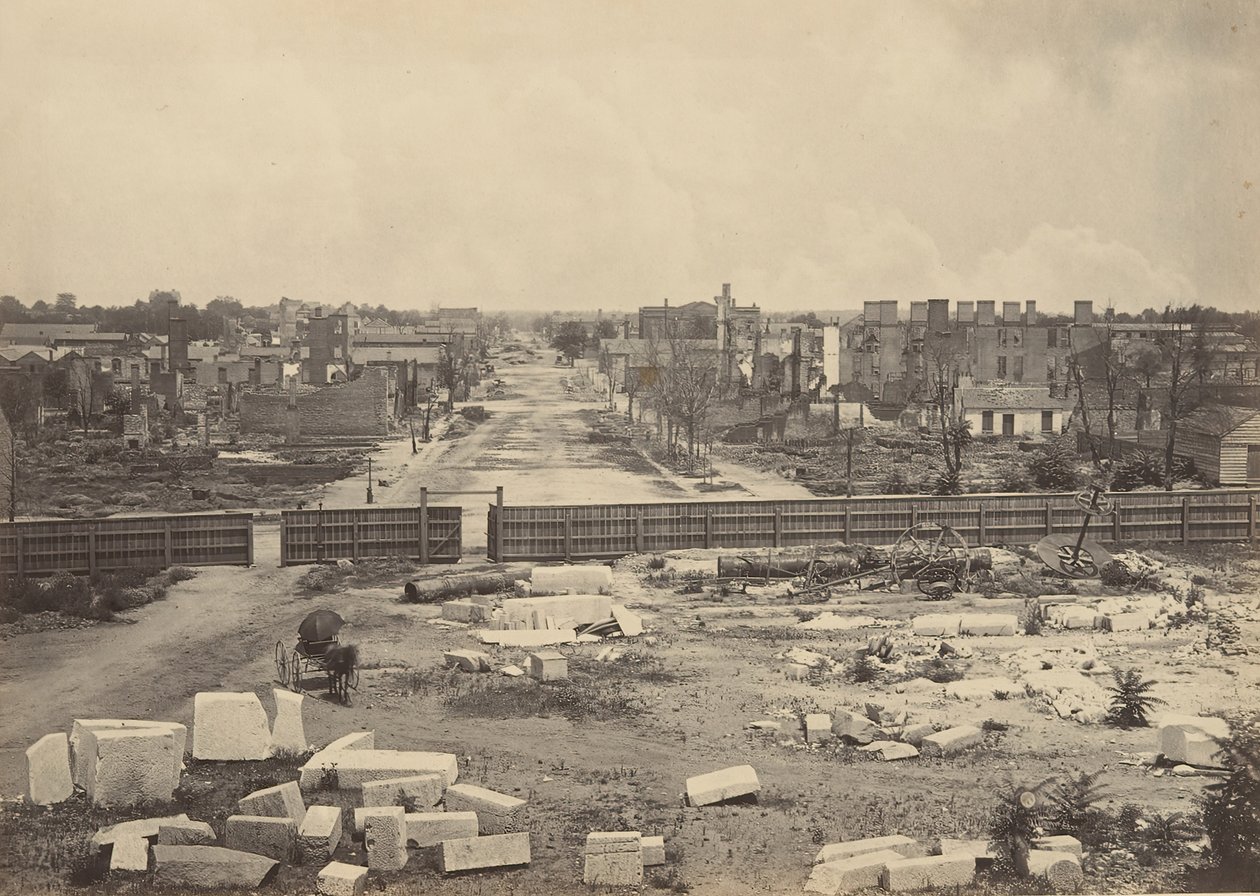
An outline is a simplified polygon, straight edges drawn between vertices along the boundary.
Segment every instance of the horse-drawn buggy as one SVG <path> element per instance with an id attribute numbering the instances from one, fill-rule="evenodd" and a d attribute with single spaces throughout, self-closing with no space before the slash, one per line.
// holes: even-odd
<path id="1" fill-rule="evenodd" d="M 357 690 L 359 680 L 357 648 L 352 644 L 342 644 L 339 639 L 339 633 L 345 622 L 337 613 L 329 610 L 318 610 L 308 615 L 299 626 L 297 644 L 289 649 L 282 640 L 276 643 L 275 656 L 278 680 L 285 686 L 295 691 L 301 691 L 304 676 L 318 673 L 326 676 L 329 692 L 347 706 L 350 702 L 350 690 Z"/>

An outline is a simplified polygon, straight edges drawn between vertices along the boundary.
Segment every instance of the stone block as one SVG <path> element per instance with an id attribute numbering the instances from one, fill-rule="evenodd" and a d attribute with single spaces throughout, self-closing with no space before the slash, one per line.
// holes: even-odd
<path id="1" fill-rule="evenodd" d="M 250 890 L 257 889 L 277 867 L 277 861 L 257 854 L 214 846 L 170 846 L 158 845 L 153 848 L 155 882 L 177 888 L 198 888 L 213 889 L 236 888 Z"/>
<path id="2" fill-rule="evenodd" d="M 612 613 L 624 637 L 634 637 L 642 634 L 644 630 L 642 618 L 637 614 L 615 603 L 612 607 Z"/>
<path id="3" fill-rule="evenodd" d="M 1093 608 L 1073 605 L 1057 605 L 1050 611 L 1050 620 L 1068 630 L 1089 629 L 1099 627 L 1100 617 Z"/>
<path id="4" fill-rule="evenodd" d="M 881 850 L 852 856 L 832 862 L 825 862 L 814 865 L 809 878 L 804 888 L 804 892 L 826 894 L 830 896 L 865 888 L 878 886 L 882 872 L 889 862 L 901 861 L 905 858 L 902 854 L 892 850 Z"/>
<path id="5" fill-rule="evenodd" d="M 420 848 L 435 846 L 446 840 L 477 837 L 480 829 L 476 812 L 448 812 L 434 811 L 418 813 L 407 813 L 405 817 L 406 827 L 406 838 L 409 846 Z"/>
<path id="6" fill-rule="evenodd" d="M 915 725 L 906 727 L 901 734 L 902 739 L 907 743 L 917 746 L 921 745 L 923 739 L 935 733 L 933 725 L 925 723 Z"/>
<path id="7" fill-rule="evenodd" d="M 177 783 L 183 768 L 183 759 L 187 745 L 187 727 L 179 723 L 143 720 L 105 719 L 75 719 L 69 740 L 74 785 L 86 790 L 86 780 L 91 771 L 95 757 L 88 758 L 81 746 L 85 735 L 89 732 L 109 730 L 160 729 L 170 731 L 174 744 L 172 763 L 172 777 Z"/>
<path id="8" fill-rule="evenodd" d="M 282 818 L 291 818 L 300 825 L 306 812 L 306 808 L 299 785 L 295 780 L 259 790 L 249 794 L 238 801 L 238 814 Z"/>
<path id="9" fill-rule="evenodd" d="M 1229 725 L 1220 718 L 1165 714 L 1159 718 L 1158 736 L 1158 750 L 1172 763 L 1214 766 L 1219 764 L 1217 739 L 1229 737 Z"/>
<path id="10" fill-rule="evenodd" d="M 258 854 L 286 863 L 292 863 L 296 854 L 297 822 L 290 818 L 238 815 L 227 817 L 223 844 L 229 849 Z"/>
<path id="11" fill-rule="evenodd" d="M 491 671 L 491 661 L 489 656 L 483 652 L 465 649 L 443 651 L 443 658 L 447 667 L 457 667 L 463 671 L 475 673 Z"/>
<path id="12" fill-rule="evenodd" d="M 299 782 L 302 790 L 309 791 L 319 787 L 325 769 L 335 765 L 339 790 L 360 789 L 367 782 L 429 774 L 439 774 L 447 787 L 458 778 L 458 762 L 453 754 L 443 753 L 362 749 L 355 749 L 332 752 L 326 749 L 314 755 L 302 768 Z"/>
<path id="13" fill-rule="evenodd" d="M 1028 872 L 1031 877 L 1044 878 L 1055 892 L 1077 891 L 1083 881 L 1083 871 L 1079 857 L 1069 852 L 1034 849 L 1029 851 L 1027 862 Z"/>
<path id="14" fill-rule="evenodd" d="M 783 670 L 784 676 L 791 681 L 802 681 L 807 680 L 811 672 L 811 667 L 805 664 L 792 662 L 784 665 Z"/>
<path id="15" fill-rule="evenodd" d="M 960 626 L 960 633 L 975 636 L 1014 636 L 1018 629 L 1018 616 L 1011 614 L 989 614 L 965 614 L 961 617 Z"/>
<path id="16" fill-rule="evenodd" d="M 880 734 L 878 727 L 866 716 L 849 710 L 836 710 L 832 715 L 832 731 L 838 737 L 845 738 L 859 744 L 867 744 L 877 739 Z"/>
<path id="17" fill-rule="evenodd" d="M 973 883 L 976 869 L 974 857 L 965 855 L 950 856 L 933 856 L 905 859 L 887 864 L 881 875 L 880 884 L 883 889 L 894 892 L 932 888 L 963 887 Z"/>
<path id="18" fill-rule="evenodd" d="M 368 868 L 335 861 L 322 868 L 317 877 L 317 892 L 323 896 L 361 896 L 365 891 Z"/>
<path id="19" fill-rule="evenodd" d="M 918 749 L 909 743 L 891 742 L 886 742 L 877 752 L 881 760 L 888 761 L 893 761 L 913 758 L 917 758 L 920 754 Z"/>
<path id="20" fill-rule="evenodd" d="M 749 765 L 742 765 L 687 778 L 686 789 L 689 804 L 693 806 L 704 806 L 759 793 L 760 785 L 755 769 Z"/>
<path id="21" fill-rule="evenodd" d="M 916 841 L 903 835 L 889 835 L 875 838 L 867 838 L 824 845 L 814 859 L 815 864 L 840 861 L 861 855 L 886 851 L 896 852 L 901 858 L 922 857 L 925 853 L 924 848 Z"/>
<path id="22" fill-rule="evenodd" d="M 996 860 L 996 856 L 991 850 L 989 841 L 985 839 L 961 839 L 943 838 L 939 841 L 936 851 L 938 855 L 953 856 L 967 855 L 975 860 L 977 869 L 988 867 Z"/>
<path id="23" fill-rule="evenodd" d="M 1083 858 L 1083 847 L 1081 842 L 1076 838 L 1070 835 L 1053 835 L 1039 838 L 1034 845 L 1037 850 L 1056 852 L 1065 852 L 1073 854 L 1078 858 Z"/>
<path id="24" fill-rule="evenodd" d="M 962 621 L 962 615 L 936 613 L 914 617 L 912 621 L 912 631 L 917 635 L 931 637 L 937 637 L 956 636 L 960 633 Z"/>
<path id="25" fill-rule="evenodd" d="M 517 630 L 497 629 L 479 630 L 473 633 L 483 643 L 497 644 L 504 647 L 515 648 L 534 648 L 574 642 L 579 639 L 574 628 L 537 630 L 523 629 Z"/>
<path id="26" fill-rule="evenodd" d="M 831 716 L 825 713 L 815 713 L 804 716 L 804 731 L 807 742 L 818 744 L 825 743 L 833 739 L 832 723 Z"/>
<path id="27" fill-rule="evenodd" d="M 148 869 L 150 842 L 145 838 L 137 836 L 127 836 L 118 839 L 113 843 L 109 867 L 111 872 L 121 870 L 142 872 Z"/>
<path id="28" fill-rule="evenodd" d="M 1194 766 L 1218 767 L 1224 765 L 1219 743 L 1209 735 L 1201 732 L 1180 730 L 1170 735 L 1169 742 L 1177 762 Z"/>
<path id="29" fill-rule="evenodd" d="M 969 724 L 948 729 L 934 734 L 924 738 L 920 745 L 921 754 L 925 757 L 929 757 L 950 755 L 983 743 L 983 730 Z"/>
<path id="30" fill-rule="evenodd" d="M 446 790 L 444 802 L 448 812 L 476 812 L 481 834 L 500 834 L 515 833 L 527 830 L 525 815 L 527 804 L 525 800 L 499 793 L 488 789 L 466 784 L 456 784 Z"/>
<path id="31" fill-rule="evenodd" d="M 152 838 L 158 836 L 160 828 L 165 825 L 189 823 L 189 817 L 182 813 L 173 816 L 139 819 L 120 823 L 99 829 L 90 839 L 90 844 L 93 849 L 98 850 L 107 845 L 113 844 L 116 840 L 127 837 L 137 837 Z"/>
<path id="32" fill-rule="evenodd" d="M 271 733 L 266 713 L 257 695 L 251 692 L 199 692 L 194 699 L 193 757 L 204 760 L 257 760 L 267 758 L 271 753 Z"/>
<path id="33" fill-rule="evenodd" d="M 123 807 L 148 802 L 169 803 L 178 782 L 175 757 L 176 747 L 173 734 L 169 729 L 153 728 L 84 730 L 79 745 L 78 760 L 85 765 L 84 788 L 91 803 L 104 807 Z"/>
<path id="34" fill-rule="evenodd" d="M 25 751 L 28 784 L 27 797 L 35 805 L 48 806 L 67 800 L 74 792 L 70 763 L 69 740 L 65 733 L 53 733 L 44 736 Z"/>
<path id="35" fill-rule="evenodd" d="M 300 824 L 297 832 L 299 857 L 304 862 L 316 863 L 329 861 L 340 843 L 342 835 L 342 813 L 340 807 L 317 805 L 309 808 Z"/>
<path id="36" fill-rule="evenodd" d="M 605 621 L 614 617 L 612 599 L 606 595 L 585 593 L 579 594 L 512 598 L 502 601 L 502 618 L 506 626 L 519 625 L 526 629 L 544 629 L 546 624 L 536 624 L 536 620 L 545 622 L 547 616 L 559 622 L 563 620 L 568 628 Z"/>
<path id="37" fill-rule="evenodd" d="M 406 864 L 408 856 L 406 834 L 405 811 L 402 807 L 375 807 L 365 814 L 365 843 L 368 859 L 368 868 L 374 871 L 393 871 L 402 869 Z"/>
<path id="38" fill-rule="evenodd" d="M 209 823 L 198 821 L 164 823 L 158 826 L 157 841 L 158 845 L 175 846 L 190 846 L 213 845 L 217 844 L 217 837 Z"/>
<path id="39" fill-rule="evenodd" d="M 568 678 L 567 657 L 555 650 L 540 650 L 527 655 L 527 671 L 530 677 L 542 681 L 563 680 Z"/>
<path id="40" fill-rule="evenodd" d="M 348 750 L 375 750 L 374 731 L 367 731 L 354 732 L 344 735 L 325 746 L 320 752 L 331 754 Z"/>
<path id="41" fill-rule="evenodd" d="M 276 717 L 271 727 L 270 740 L 270 748 L 273 755 L 301 755 L 307 751 L 307 745 L 303 719 L 304 695 L 283 689 L 272 689 L 276 710 Z"/>
<path id="42" fill-rule="evenodd" d="M 945 688 L 946 695 L 955 699 L 968 700 L 974 700 L 993 699 L 996 692 L 1003 692 L 1009 695 L 1023 696 L 1025 688 L 1008 678 L 1002 677 L 988 677 L 969 680 L 963 680 L 946 683 Z"/>
<path id="43" fill-rule="evenodd" d="M 1122 613 L 1103 617 L 1105 621 L 1104 625 L 1105 629 L 1113 632 L 1132 631 L 1143 631 L 1151 628 L 1151 620 L 1148 614 L 1142 613 Z"/>
<path id="44" fill-rule="evenodd" d="M 663 836 L 642 837 L 642 846 L 643 866 L 650 867 L 664 865 L 666 861 L 665 846 Z"/>
<path id="45" fill-rule="evenodd" d="M 643 869 L 642 838 L 640 832 L 593 832 L 587 835 L 586 843 L 583 880 L 586 885 L 603 886 L 637 886 L 642 883 Z"/>
<path id="46" fill-rule="evenodd" d="M 365 782 L 362 788 L 364 807 L 383 806 L 411 806 L 415 808 L 428 808 L 436 805 L 442 800 L 445 790 L 444 775 L 435 773 Z"/>
<path id="47" fill-rule="evenodd" d="M 633 831 L 616 831 L 612 832 L 592 832 L 587 835 L 584 848 L 584 855 L 592 855 L 608 853 L 639 853 L 642 849 L 642 837 L 641 832 Z"/>
<path id="48" fill-rule="evenodd" d="M 493 607 L 483 602 L 468 598 L 445 601 L 441 606 L 441 618 L 445 620 L 467 623 L 479 623 L 489 620 Z"/>
<path id="49" fill-rule="evenodd" d="M 439 858 L 441 870 L 446 873 L 492 867 L 506 867 L 527 864 L 531 861 L 529 833 L 511 833 L 495 835 L 444 840 L 440 845 Z"/>
<path id="50" fill-rule="evenodd" d="M 533 595 L 543 595 L 548 594 L 561 595 L 567 593 L 587 596 L 612 593 L 612 570 L 609 566 L 597 564 L 559 566 L 534 567 L 531 574 L 531 590 Z M 575 621 L 582 625 L 583 621 L 574 617 Z"/>

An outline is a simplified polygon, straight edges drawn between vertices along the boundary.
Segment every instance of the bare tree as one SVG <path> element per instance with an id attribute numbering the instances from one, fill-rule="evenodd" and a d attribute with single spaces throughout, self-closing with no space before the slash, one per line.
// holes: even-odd
<path id="1" fill-rule="evenodd" d="M 1198 408 L 1202 399 L 1202 387 L 1207 377 L 1211 359 L 1211 345 L 1203 325 L 1203 311 L 1197 305 L 1187 308 L 1166 307 L 1164 320 L 1173 327 L 1164 334 L 1161 348 L 1163 360 L 1168 372 L 1164 406 L 1165 418 L 1163 422 L 1165 431 L 1164 486 L 1166 491 L 1172 491 L 1174 476 L 1173 470 L 1178 426 L 1178 422 Z"/>
<path id="2" fill-rule="evenodd" d="M 0 408 L 0 514 L 4 514 L 11 523 L 15 520 L 18 500 L 18 485 L 21 478 L 17 425 L 11 425 L 4 410 Z"/>
<path id="3" fill-rule="evenodd" d="M 667 443 L 672 448 L 680 431 L 686 433 L 688 462 L 694 462 L 699 437 L 705 425 L 709 410 L 719 391 L 718 376 L 718 352 L 704 341 L 679 336 L 680 328 L 672 323 L 667 328 L 663 345 L 654 335 L 648 340 L 647 355 L 653 375 L 650 387 L 654 406 L 664 415 L 668 429 Z"/>
<path id="4" fill-rule="evenodd" d="M 627 399 L 627 421 L 633 423 L 633 408 L 635 399 L 644 389 L 643 379 L 638 368 L 629 366 L 629 361 L 624 376 L 625 381 L 624 386 Z M 640 416 L 642 416 L 642 409 L 640 405 Z"/>
<path id="5" fill-rule="evenodd" d="M 68 375 L 71 410 L 78 414 L 83 433 L 88 431 L 98 397 L 98 379 L 92 367 L 86 360 L 79 359 L 72 361 L 68 370 Z"/>
<path id="6" fill-rule="evenodd" d="M 617 361 L 611 353 L 606 344 L 602 344 L 599 356 L 599 370 L 606 376 L 608 392 L 608 406 L 610 410 L 614 408 L 616 387 L 621 384 L 622 373 L 617 368 Z"/>
<path id="7" fill-rule="evenodd" d="M 945 469 L 937 484 L 937 492 L 943 494 L 958 494 L 961 490 L 961 475 L 964 451 L 972 441 L 970 421 L 961 418 L 954 391 L 967 353 L 961 334 L 945 332 L 931 334 L 925 341 L 923 351 L 926 360 L 927 378 L 936 420 L 939 425 L 942 454 Z"/>

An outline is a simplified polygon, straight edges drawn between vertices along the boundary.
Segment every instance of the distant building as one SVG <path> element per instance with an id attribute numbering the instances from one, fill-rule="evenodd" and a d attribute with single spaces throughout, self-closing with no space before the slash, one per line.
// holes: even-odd
<path id="1" fill-rule="evenodd" d="M 971 430 L 974 435 L 1031 436 L 1047 436 L 1060 434 L 1063 425 L 1065 400 L 1052 397 L 1046 385 L 999 385 L 975 386 L 964 384 L 954 391 L 960 419 L 972 423 Z"/>
<path id="2" fill-rule="evenodd" d="M 1175 449 L 1177 454 L 1193 459 L 1196 467 L 1205 477 L 1223 486 L 1260 486 L 1260 409 L 1213 405 L 1199 409 L 1179 422 Z"/>

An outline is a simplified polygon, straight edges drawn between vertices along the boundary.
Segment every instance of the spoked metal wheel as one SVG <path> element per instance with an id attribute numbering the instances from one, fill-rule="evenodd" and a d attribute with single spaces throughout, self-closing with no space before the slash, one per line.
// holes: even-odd
<path id="1" fill-rule="evenodd" d="M 304 659 L 302 655 L 298 650 L 294 649 L 290 656 L 290 680 L 289 685 L 291 690 L 301 692 L 302 674 Z"/>
<path id="2" fill-rule="evenodd" d="M 892 579 L 896 582 L 906 579 L 918 579 L 921 592 L 930 599 L 945 599 L 966 582 L 970 563 L 970 550 L 961 535 L 951 527 L 930 523 L 920 523 L 904 531 L 894 544 L 890 564 Z"/>
<path id="3" fill-rule="evenodd" d="M 277 673 L 277 679 L 284 687 L 289 687 L 291 679 L 291 671 L 288 656 L 288 649 L 283 643 L 278 641 L 275 647 L 275 661 Z"/>

